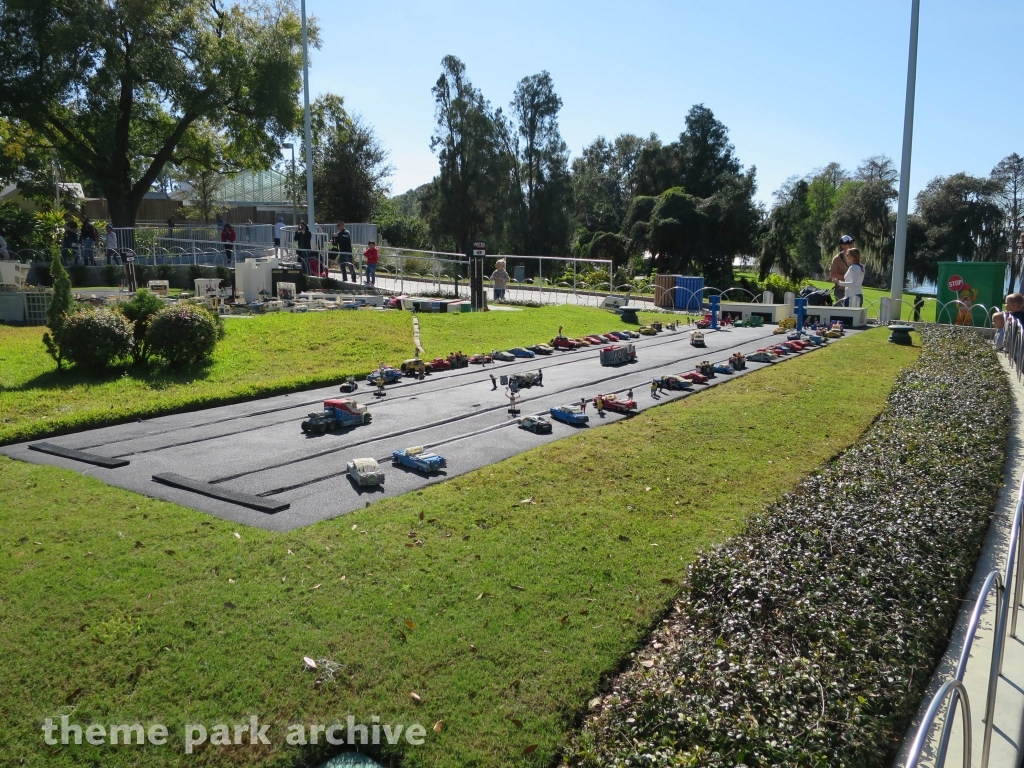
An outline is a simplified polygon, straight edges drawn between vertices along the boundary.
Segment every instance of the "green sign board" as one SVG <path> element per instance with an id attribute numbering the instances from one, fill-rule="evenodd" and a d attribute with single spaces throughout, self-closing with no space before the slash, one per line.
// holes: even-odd
<path id="1" fill-rule="evenodd" d="M 939 262 L 938 267 L 936 321 L 940 323 L 954 323 L 960 325 L 989 326 L 992 311 L 1002 307 L 1006 268 L 1006 264 L 1002 262 Z"/>

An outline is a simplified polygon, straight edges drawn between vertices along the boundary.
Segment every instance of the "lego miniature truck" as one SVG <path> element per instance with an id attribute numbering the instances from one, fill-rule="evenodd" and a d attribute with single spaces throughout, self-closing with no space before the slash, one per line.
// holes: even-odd
<path id="1" fill-rule="evenodd" d="M 306 420 L 301 423 L 302 432 L 322 434 L 326 432 L 357 425 L 370 423 L 372 418 L 366 407 L 349 398 L 337 398 L 324 401 L 322 411 L 309 414 Z"/>
<path id="2" fill-rule="evenodd" d="M 600 350 L 600 362 L 602 366 L 611 366 L 623 364 L 637 360 L 635 348 L 634 344 L 626 344 L 624 345 L 613 345 L 605 347 Z"/>

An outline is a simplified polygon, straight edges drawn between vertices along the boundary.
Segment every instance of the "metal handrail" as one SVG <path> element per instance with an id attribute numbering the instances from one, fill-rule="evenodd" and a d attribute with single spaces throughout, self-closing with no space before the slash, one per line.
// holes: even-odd
<path id="1" fill-rule="evenodd" d="M 930 725 L 935 719 L 944 700 L 952 690 L 957 694 L 959 698 L 952 698 L 947 713 L 947 720 L 951 719 L 949 715 L 955 715 L 955 707 L 958 700 L 962 703 L 961 709 L 964 726 L 964 746 L 963 765 L 968 768 L 971 764 L 972 740 L 970 708 L 969 701 L 965 687 L 959 680 L 954 679 L 946 682 L 937 692 L 930 705 L 910 751 L 906 764 L 906 768 L 916 768 L 924 747 L 924 743 L 930 729 Z"/>
<path id="2" fill-rule="evenodd" d="M 984 733 L 980 766 L 987 768 L 990 756 L 998 682 L 1002 669 L 1008 625 L 1010 635 L 1017 638 L 1017 621 L 1021 600 L 1024 577 L 1024 558 L 1019 557 L 1023 529 L 1024 507 L 1024 476 L 1018 489 L 1004 572 L 993 570 L 987 576 L 977 597 L 953 679 L 946 682 L 935 695 L 921 723 L 905 764 L 905 768 L 914 768 L 920 759 L 928 735 L 933 727 L 943 700 L 952 693 L 940 737 L 935 764 L 936 768 L 942 768 L 945 762 L 957 700 L 962 700 L 965 726 L 965 747 L 964 766 L 970 766 L 971 734 L 970 706 L 963 680 L 976 633 L 990 592 L 995 586 L 997 595 L 995 633 L 986 694 L 984 714 Z M 1007 324 L 1007 343 L 1011 350 L 1004 346 L 1020 371 L 1020 361 L 1024 354 L 1024 330 L 1018 321 L 1009 317 Z M 1014 584 L 1012 597 L 1008 588 L 1012 580 Z"/>

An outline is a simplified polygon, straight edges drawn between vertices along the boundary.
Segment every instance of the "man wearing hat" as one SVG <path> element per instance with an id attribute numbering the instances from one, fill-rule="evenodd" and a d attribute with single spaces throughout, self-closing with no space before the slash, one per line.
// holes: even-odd
<path id="1" fill-rule="evenodd" d="M 854 239 L 849 235 L 844 234 L 840 239 L 840 252 L 832 259 L 828 278 L 834 285 L 834 293 L 836 304 L 839 304 L 845 296 L 846 290 L 840 283 L 844 280 L 849 267 L 849 262 L 846 256 L 847 252 L 854 246 Z"/>

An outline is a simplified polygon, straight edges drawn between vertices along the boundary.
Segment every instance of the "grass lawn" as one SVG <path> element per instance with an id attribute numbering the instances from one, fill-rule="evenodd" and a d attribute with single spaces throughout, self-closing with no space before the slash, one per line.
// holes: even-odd
<path id="1" fill-rule="evenodd" d="M 408 312 L 340 312 L 280 314 L 226 320 L 227 334 L 209 366 L 173 373 L 160 368 L 120 368 L 101 378 L 70 371 L 58 372 L 40 342 L 45 328 L 0 327 L 0 444 L 127 420 L 328 384 L 350 375 L 363 376 L 381 361 L 396 364 L 413 354 L 412 318 Z M 570 336 L 622 329 L 622 320 L 609 311 L 583 307 L 555 306 L 514 311 L 445 315 L 421 315 L 421 341 L 429 357 L 461 349 L 466 353 L 551 340 L 560 324 Z"/>
<path id="2" fill-rule="evenodd" d="M 480 470 L 287 535 L 262 532 L 111 487 L 72 472 L 0 459 L 0 650 L 0 752 L 11 765 L 80 766 L 305 766 L 327 753 L 321 747 L 284 745 L 288 723 L 371 722 L 424 724 L 427 743 L 385 748 L 411 766 L 549 765 L 603 677 L 626 659 L 661 617 L 694 555 L 742 529 L 745 519 L 857 439 L 882 409 L 897 372 L 915 360 L 919 350 L 890 344 L 879 329 L 604 428 L 589 430 Z M 73 724 L 167 724 L 171 733 L 166 747 L 43 747 L 42 718 L 70 712 Z M 198 755 L 184 755 L 184 723 L 245 723 L 253 713 L 270 726 L 268 747 L 211 746 Z M 334 678 L 317 687 L 315 674 L 303 670 L 302 656 L 339 662 Z"/>

